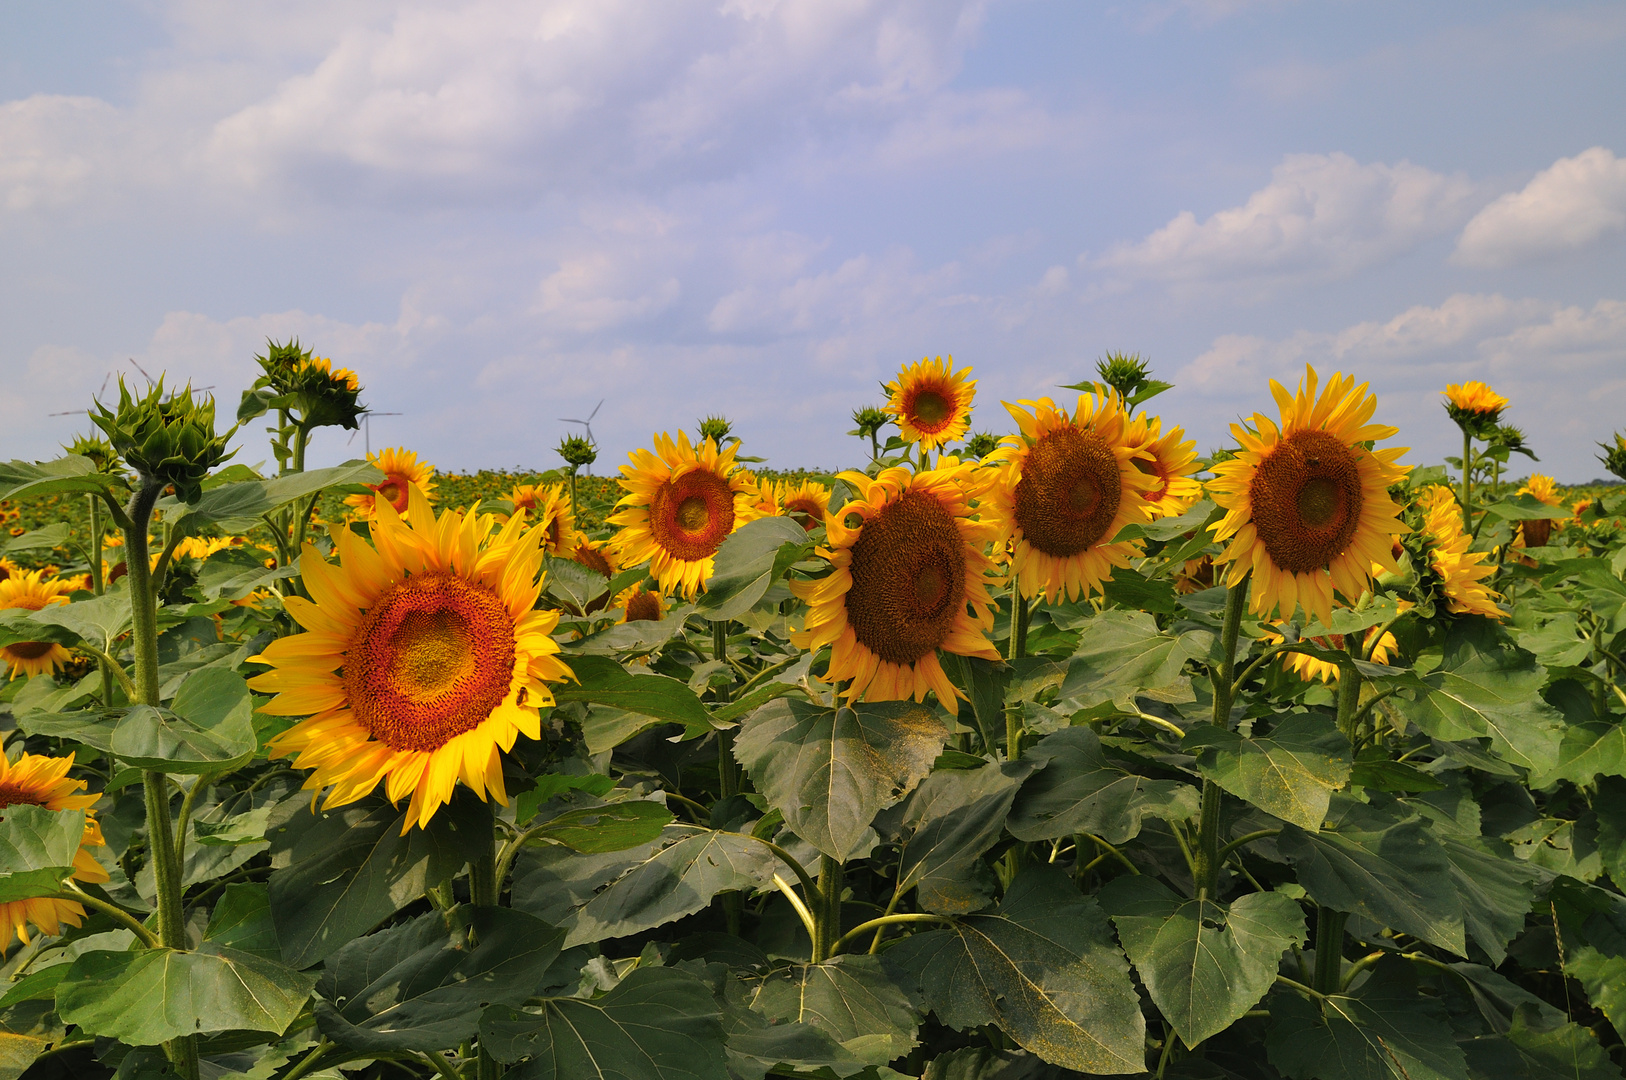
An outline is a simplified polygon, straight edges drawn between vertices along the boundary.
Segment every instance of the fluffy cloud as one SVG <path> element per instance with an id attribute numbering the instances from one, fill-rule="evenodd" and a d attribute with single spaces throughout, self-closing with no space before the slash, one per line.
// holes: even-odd
<path id="1" fill-rule="evenodd" d="M 1502 267 L 1584 247 L 1626 227 L 1626 159 L 1617 158 L 1611 151 L 1599 145 L 1571 158 L 1562 158 L 1535 176 L 1522 190 L 1502 195 L 1472 218 L 1463 231 L 1452 259 L 1462 265 L 1487 268 Z"/>
<path id="2" fill-rule="evenodd" d="M 42 94 L 0 104 L 0 206 L 12 211 L 28 211 L 70 203 L 82 196 L 103 162 L 101 151 L 114 136 L 119 122 L 118 110 L 96 98 Z"/>
<path id="3" fill-rule="evenodd" d="M 1340 277 L 1391 258 L 1456 227 L 1471 213 L 1476 187 L 1463 176 L 1446 176 L 1412 164 L 1361 164 L 1342 152 L 1328 155 L 1288 155 L 1273 172 L 1270 184 L 1252 194 L 1243 205 L 1223 210 L 1200 222 L 1187 210 L 1138 243 L 1118 245 L 1094 264 L 1128 276 L 1183 282 L 1214 283 L 1298 276 Z"/>

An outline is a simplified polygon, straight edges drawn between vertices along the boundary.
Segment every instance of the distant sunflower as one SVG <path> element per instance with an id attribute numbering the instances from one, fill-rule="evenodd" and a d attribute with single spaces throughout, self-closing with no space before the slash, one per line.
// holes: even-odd
<path id="1" fill-rule="evenodd" d="M 68 596 L 76 587 L 75 579 L 46 578 L 44 570 L 27 571 L 18 570 L 0 582 L 0 609 L 41 610 L 47 606 L 69 603 Z M 29 641 L 0 646 L 0 659 L 8 664 L 12 680 L 21 675 L 33 676 L 55 672 L 71 659 L 71 653 L 60 644 L 46 641 Z"/>
<path id="2" fill-rule="evenodd" d="M 883 411 L 895 418 L 905 440 L 929 451 L 963 438 L 968 428 L 977 381 L 967 379 L 972 367 L 954 370 L 952 358 L 940 358 L 926 359 L 903 368 L 896 380 L 883 386 L 892 396 Z"/>
<path id="3" fill-rule="evenodd" d="M 620 528 L 610 545 L 627 566 L 647 561 L 663 592 L 679 592 L 692 599 L 711 575 L 715 553 L 727 536 L 742 524 L 762 515 L 756 508 L 758 493 L 754 478 L 736 469 L 734 458 L 738 441 L 721 451 L 710 438 L 696 448 L 681 430 L 674 439 L 667 434 L 654 435 L 655 451 L 635 450 L 619 484 L 628 492 L 616 505 L 623 508 L 607 520 Z"/>
<path id="4" fill-rule="evenodd" d="M 624 624 L 639 621 L 661 621 L 664 617 L 665 608 L 660 593 L 645 588 L 642 583 L 636 583 L 621 591 L 615 598 L 614 606 L 623 609 L 624 614 L 620 622 Z"/>
<path id="5" fill-rule="evenodd" d="M 458 779 L 481 796 L 507 803 L 499 752 L 510 750 L 519 734 L 540 738 L 539 710 L 555 702 L 546 682 L 571 678 L 552 636 L 559 613 L 533 610 L 541 590 L 541 530 L 525 530 L 518 514 L 494 535 L 495 517 L 447 510 L 437 520 L 419 487 L 410 485 L 410 513 L 404 522 L 388 502 L 380 501 L 370 545 L 349 529 L 333 530 L 337 565 L 307 543 L 299 566 L 313 602 L 291 595 L 283 601 L 287 611 L 307 632 L 275 640 L 252 660 L 273 668 L 249 680 L 251 688 L 276 695 L 262 710 L 266 715 L 306 717 L 269 744 L 273 756 L 295 756 L 294 767 L 313 770 L 305 789 L 331 788 L 324 806 L 340 806 L 362 798 L 384 781 L 391 802 L 412 796 L 404 828 L 423 825 L 450 799 Z"/>
<path id="6" fill-rule="evenodd" d="M 1020 429 L 985 461 L 999 467 L 999 478 L 988 494 L 988 512 L 1000 529 L 1000 539 L 1014 541 L 1011 559 L 1021 593 L 1028 598 L 1057 595 L 1078 599 L 1100 589 L 1115 568 L 1127 567 L 1140 546 L 1140 541 L 1112 542 L 1125 525 L 1149 522 L 1145 493 L 1159 486 L 1159 479 L 1138 469 L 1135 458 L 1144 446 L 1131 441 L 1131 425 L 1117 399 L 1081 394 L 1071 415 L 1048 398 L 1022 402 L 1028 409 L 1004 403 Z"/>
<path id="7" fill-rule="evenodd" d="M 566 487 L 562 484 L 540 485 L 515 485 L 509 496 L 516 512 L 522 509 L 530 513 L 532 521 L 543 529 L 545 551 L 552 556 L 570 558 L 574 552 L 580 536 L 577 530 Z"/>
<path id="8" fill-rule="evenodd" d="M 1427 543 L 1432 568 L 1441 580 L 1441 588 L 1450 612 L 1478 614 L 1495 619 L 1505 619 L 1508 614 L 1495 604 L 1501 596 L 1484 585 L 1483 581 L 1495 573 L 1495 565 L 1485 565 L 1490 553 L 1469 551 L 1472 539 L 1463 529 L 1460 509 L 1451 489 L 1434 484 L 1426 489 L 1417 502 L 1423 514 L 1423 530 Z"/>
<path id="9" fill-rule="evenodd" d="M 1159 484 L 1143 493 L 1150 518 L 1177 516 L 1189 509 L 1201 496 L 1201 484 L 1192 477 L 1199 469 L 1194 440 L 1185 440 L 1183 428 L 1175 426 L 1166 435 L 1161 432 L 1161 418 L 1142 413 L 1131 422 L 1126 441 L 1142 448 L 1132 461 L 1138 470 L 1156 479 Z"/>
<path id="10" fill-rule="evenodd" d="M 1528 494 L 1550 506 L 1562 506 L 1562 500 L 1556 480 L 1552 477 L 1537 473 L 1532 475 L 1526 483 L 1518 489 L 1517 494 Z M 1542 547 L 1549 542 L 1554 525 L 1554 518 L 1525 519 L 1518 524 L 1521 543 L 1515 546 Z"/>
<path id="11" fill-rule="evenodd" d="M 1558 506 L 1562 504 L 1562 499 L 1558 487 L 1557 481 L 1552 477 L 1537 473 L 1532 475 L 1525 484 L 1518 489 L 1517 494 L 1530 494 L 1540 501 L 1551 506 Z"/>
<path id="12" fill-rule="evenodd" d="M 6 557 L 0 556 L 0 581 L 4 581 L 14 575 L 23 571 L 23 567 Z"/>
<path id="13" fill-rule="evenodd" d="M 786 481 L 758 481 L 759 496 L 755 507 L 764 516 L 786 516 L 798 522 L 809 532 L 821 525 L 829 506 L 831 495 L 830 489 L 816 480 L 805 479 L 798 483 Z"/>
<path id="14" fill-rule="evenodd" d="M 375 495 L 349 495 L 344 502 L 354 508 L 356 518 L 367 519 L 373 518 L 376 500 L 381 497 L 392 506 L 398 515 L 408 514 L 409 504 L 408 492 L 414 487 L 424 496 L 426 503 L 433 498 L 435 468 L 426 462 L 419 462 L 416 453 L 402 448 L 394 448 L 367 455 L 369 461 L 385 474 L 384 480 L 376 485 L 368 485 Z"/>
<path id="15" fill-rule="evenodd" d="M 1477 381 L 1470 381 L 1463 384 L 1450 384 L 1443 393 L 1446 399 L 1445 406 L 1452 420 L 1472 430 L 1477 434 L 1487 431 L 1490 426 L 1494 425 L 1509 403 L 1508 399 L 1494 392 L 1487 384 Z"/>
<path id="16" fill-rule="evenodd" d="M 0 811 L 15 805 L 36 805 L 53 811 L 87 810 L 82 839 L 73 861 L 72 879 L 88 883 L 105 883 L 111 879 L 88 849 L 105 844 L 99 826 L 88 811 L 101 797 L 95 794 L 80 794 L 87 786 L 86 782 L 66 777 L 74 762 L 73 753 L 60 758 L 24 753 L 13 764 L 0 755 Z M 13 936 L 26 945 L 30 940 L 28 923 L 47 935 L 61 934 L 61 923 L 80 927 L 85 913 L 81 903 L 51 898 L 27 898 L 0 903 L 1 951 L 9 946 Z"/>
<path id="17" fill-rule="evenodd" d="M 1282 655 L 1283 668 L 1296 674 L 1304 682 L 1319 681 L 1325 684 L 1338 681 L 1340 676 L 1340 665 L 1302 653 L 1290 652 Z M 1363 645 L 1371 647 L 1370 662 L 1386 665 L 1390 656 L 1398 649 L 1398 644 L 1392 633 L 1386 631 L 1374 647 L 1371 643 L 1379 628 L 1373 626 L 1363 636 Z M 1326 650 L 1342 650 L 1346 648 L 1346 635 L 1334 634 L 1323 637 L 1309 639 Z M 1261 638 L 1268 645 L 1280 644 L 1284 639 L 1279 631 L 1266 631 Z"/>
<path id="18" fill-rule="evenodd" d="M 984 579 L 991 563 L 983 551 L 998 529 L 973 517 L 970 505 L 982 485 L 974 464 L 948 457 L 934 470 L 912 473 L 906 468 L 888 468 L 873 480 L 859 471 L 840 475 L 858 494 L 825 522 L 829 544 L 818 552 L 832 564 L 833 571 L 821 580 L 792 582 L 791 591 L 809 605 L 803 630 L 791 635 L 796 646 L 813 651 L 828 643 L 832 649 L 826 680 L 850 680 L 843 693 L 848 700 L 921 700 L 931 690 L 951 713 L 957 713 L 956 691 L 939 662 L 938 650 L 999 661 L 1001 655 L 986 636 L 993 623 L 992 602 Z"/>
<path id="19" fill-rule="evenodd" d="M 1251 609 L 1260 616 L 1290 618 L 1298 605 L 1323 622 L 1330 620 L 1335 588 L 1352 602 L 1367 588 L 1374 568 L 1397 573 L 1391 537 L 1408 531 L 1386 489 L 1409 471 L 1396 463 L 1405 448 L 1367 449 L 1365 444 L 1396 435 L 1396 428 L 1369 424 L 1377 403 L 1364 384 L 1356 386 L 1352 377 L 1335 374 L 1318 398 L 1316 372 L 1309 366 L 1296 395 L 1274 380 L 1269 384 L 1281 410 L 1281 427 L 1256 412 L 1252 428 L 1234 423 L 1231 429 L 1241 447 L 1234 457 L 1213 466 L 1216 478 L 1207 485 L 1217 504 L 1230 512 L 1214 528 L 1216 541 L 1231 541 L 1215 564 L 1229 564 L 1225 584 L 1234 588 L 1252 573 Z"/>

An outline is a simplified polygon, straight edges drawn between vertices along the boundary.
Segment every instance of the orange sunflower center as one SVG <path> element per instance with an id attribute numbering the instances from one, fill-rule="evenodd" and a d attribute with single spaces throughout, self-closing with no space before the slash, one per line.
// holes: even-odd
<path id="1" fill-rule="evenodd" d="M 1131 462 L 1137 470 L 1143 474 L 1156 477 L 1160 483 L 1157 488 L 1145 492 L 1144 497 L 1148 502 L 1158 502 L 1166 496 L 1170 485 L 1170 477 L 1165 471 L 1161 462 L 1155 459 L 1151 461 L 1135 458 Z"/>
<path id="2" fill-rule="evenodd" d="M 1276 566 L 1296 574 L 1322 570 L 1346 550 L 1358 527 L 1364 499 L 1358 461 L 1350 447 L 1325 431 L 1299 430 L 1289 435 L 1260 462 L 1248 489 L 1254 524 L 1262 543 Z"/>
<path id="3" fill-rule="evenodd" d="M 411 576 L 391 588 L 366 612 L 345 655 L 343 677 L 352 711 L 373 737 L 400 751 L 430 751 L 483 722 L 508 694 L 515 667 L 515 624 L 502 600 L 490 590 L 450 574 L 436 572 Z"/>
<path id="4" fill-rule="evenodd" d="M 1123 489 L 1117 458 L 1097 432 L 1068 427 L 1056 430 L 1041 437 L 1029 451 L 1014 492 L 1015 518 L 1027 542 L 1039 551 L 1059 558 L 1080 554 L 1100 542 L 1119 509 Z"/>
<path id="5" fill-rule="evenodd" d="M 0 783 L 0 810 L 14 805 L 31 805 L 44 807 L 48 805 L 48 801 L 41 793 L 13 783 Z"/>
<path id="6" fill-rule="evenodd" d="M 707 470 L 697 469 L 665 482 L 654 494 L 650 507 L 650 528 L 654 541 L 670 555 L 683 561 L 698 561 L 713 555 L 732 530 L 734 522 L 734 494 L 727 480 Z"/>
<path id="7" fill-rule="evenodd" d="M 373 487 L 374 492 L 388 500 L 398 513 L 405 513 L 408 506 L 408 490 L 412 481 L 401 473 L 387 473 L 384 482 Z"/>
<path id="8" fill-rule="evenodd" d="M 654 593 L 646 590 L 640 590 L 627 601 L 625 608 L 625 622 L 648 621 L 660 621 L 662 617 L 658 596 Z"/>
<path id="9" fill-rule="evenodd" d="M 911 665 L 940 646 L 965 608 L 966 546 L 951 514 L 935 497 L 919 492 L 906 492 L 868 521 L 852 549 L 850 569 L 852 584 L 845 598 L 847 617 L 859 643 L 888 663 Z"/>

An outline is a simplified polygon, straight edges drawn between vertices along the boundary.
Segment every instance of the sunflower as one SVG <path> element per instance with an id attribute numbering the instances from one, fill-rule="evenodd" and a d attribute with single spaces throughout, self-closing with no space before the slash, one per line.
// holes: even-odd
<path id="1" fill-rule="evenodd" d="M 822 524 L 828 511 L 831 495 L 830 488 L 815 480 L 805 479 L 794 485 L 787 481 L 779 484 L 777 497 L 784 514 L 801 523 L 806 531 L 810 531 Z"/>
<path id="2" fill-rule="evenodd" d="M 1494 603 L 1501 595 L 1483 585 L 1484 579 L 1494 574 L 1494 565 L 1484 565 L 1490 553 L 1469 551 L 1472 539 L 1463 529 L 1460 511 L 1453 492 L 1447 487 L 1433 485 L 1424 490 L 1418 502 L 1423 514 L 1423 530 L 1429 550 L 1431 567 L 1441 580 L 1441 589 L 1451 612 L 1477 614 L 1498 620 L 1508 615 Z"/>
<path id="3" fill-rule="evenodd" d="M 664 618 L 665 610 L 661 595 L 657 592 L 645 588 L 642 583 L 635 583 L 619 593 L 614 600 L 614 606 L 623 609 L 624 614 L 620 622 L 624 624 L 639 621 L 660 621 Z"/>
<path id="4" fill-rule="evenodd" d="M 1137 469 L 1158 481 L 1158 485 L 1143 494 L 1150 518 L 1177 516 L 1189 509 L 1201 495 L 1201 484 L 1192 477 L 1199 469 L 1194 440 L 1184 440 L 1183 428 L 1173 427 L 1167 435 L 1161 433 L 1161 418 L 1142 413 L 1131 422 L 1126 441 L 1142 449 L 1131 461 Z"/>
<path id="5" fill-rule="evenodd" d="M 947 457 L 935 469 L 916 473 L 897 467 L 883 470 L 875 480 L 858 471 L 840 474 L 857 495 L 825 520 L 828 544 L 817 552 L 832 563 L 833 571 L 821 580 L 791 582 L 791 592 L 810 605 L 803 630 L 792 634 L 791 642 L 806 650 L 833 645 L 826 680 L 851 680 L 843 692 L 848 700 L 922 700 L 929 689 L 951 713 L 957 713 L 956 692 L 938 660 L 938 650 L 999 661 L 1001 655 L 985 635 L 993 626 L 992 602 L 984 578 L 992 564 L 983 549 L 996 537 L 998 526 L 973 519 L 970 504 L 986 485 L 974 464 Z"/>
<path id="6" fill-rule="evenodd" d="M 382 779 L 392 803 L 411 795 L 403 833 L 415 823 L 421 827 L 451 798 L 456 781 L 507 804 L 499 752 L 510 750 L 519 734 L 539 739 L 539 709 L 555 701 L 546 683 L 572 677 L 551 635 L 559 620 L 558 612 L 533 610 L 541 589 L 541 532 L 516 515 L 498 531 L 494 517 L 447 510 L 437 520 L 420 488 L 409 484 L 410 510 L 404 522 L 387 500 L 379 501 L 370 545 L 347 528 L 333 530 L 337 566 L 306 543 L 299 564 L 312 600 L 286 596 L 285 609 L 307 632 L 278 639 L 252 660 L 272 668 L 249 681 L 252 688 L 277 695 L 262 710 L 266 715 L 307 717 L 271 741 L 272 755 L 295 756 L 294 767 L 313 770 L 305 789 L 331 788 L 324 806 L 346 805 L 372 792 Z"/>
<path id="7" fill-rule="evenodd" d="M 894 382 L 882 384 L 891 396 L 883 411 L 895 418 L 904 439 L 929 451 L 964 437 L 968 428 L 976 382 L 965 377 L 973 370 L 969 367 L 954 371 L 952 358 L 940 358 L 926 359 L 902 369 Z"/>
<path id="8" fill-rule="evenodd" d="M 75 590 L 75 581 L 71 579 L 46 578 L 44 570 L 27 571 L 19 570 L 0 582 L 0 609 L 42 610 L 45 606 L 69 603 L 68 594 Z M 33 676 L 58 671 L 71 657 L 71 653 L 59 643 L 27 641 L 0 646 L 0 656 L 9 666 L 12 680 L 21 675 Z"/>
<path id="9" fill-rule="evenodd" d="M 1117 399 L 1081 394 L 1071 416 L 1048 398 L 1021 402 L 1032 410 L 1004 403 L 1020 429 L 985 461 L 998 466 L 998 479 L 989 492 L 989 513 L 1000 529 L 1000 540 L 1013 540 L 1012 563 L 1022 595 L 1030 598 L 1058 594 L 1077 599 L 1100 589 L 1115 567 L 1127 567 L 1141 546 L 1139 541 L 1115 543 L 1113 539 L 1127 524 L 1149 522 L 1145 493 L 1159 485 L 1158 479 L 1138 469 L 1135 459 L 1144 447 L 1131 441 L 1131 425 Z"/>
<path id="10" fill-rule="evenodd" d="M 579 535 L 579 539 L 569 558 L 608 579 L 613 579 L 622 569 L 620 559 L 607 542 L 588 539 Z"/>
<path id="11" fill-rule="evenodd" d="M 1482 437 L 1488 435 L 1509 403 L 1508 399 L 1494 392 L 1487 384 L 1477 381 L 1470 381 L 1464 384 L 1450 384 L 1443 393 L 1446 399 L 1444 403 L 1450 418 L 1467 432 Z"/>
<path id="12" fill-rule="evenodd" d="M 0 581 L 3 581 L 18 573 L 23 572 L 23 567 L 6 557 L 0 556 Z"/>
<path id="13" fill-rule="evenodd" d="M 346 390 L 359 392 L 360 388 L 359 380 L 354 372 L 346 368 L 332 369 L 330 359 L 312 356 L 303 358 L 295 369 L 299 372 L 314 371 L 322 373 L 333 383 Z"/>
<path id="14" fill-rule="evenodd" d="M 549 555 L 570 558 L 580 538 L 564 484 L 540 485 L 516 485 L 509 496 L 516 513 L 523 509 L 534 514 L 536 523 L 544 529 L 544 546 Z"/>
<path id="15" fill-rule="evenodd" d="M 66 777 L 74 762 L 73 753 L 61 758 L 24 753 L 13 764 L 0 755 L 0 810 L 15 805 L 36 805 L 53 811 L 87 810 L 82 839 L 73 861 L 72 879 L 88 883 L 106 883 L 110 876 L 87 849 L 105 844 L 99 826 L 88 811 L 100 798 L 94 794 L 80 794 L 87 782 Z M 0 952 L 9 947 L 13 936 L 25 944 L 29 943 L 28 923 L 47 935 L 60 934 L 62 922 L 78 928 L 86 912 L 76 901 L 47 898 L 28 898 L 0 903 L 0 922 L 5 936 L 0 941 Z"/>
<path id="16" fill-rule="evenodd" d="M 1198 558 L 1185 560 L 1182 569 L 1176 573 L 1173 583 L 1176 592 L 1182 595 L 1188 595 L 1214 587 L 1215 579 L 1213 560 L 1210 555 L 1203 555 Z"/>
<path id="17" fill-rule="evenodd" d="M 619 482 L 627 493 L 616 505 L 623 508 L 607 520 L 621 529 L 610 542 L 615 554 L 628 566 L 648 560 L 662 592 L 681 592 L 691 599 L 711 575 L 716 550 L 737 527 L 763 514 L 755 508 L 759 493 L 753 477 L 735 467 L 734 455 L 740 444 L 736 441 L 723 451 L 709 438 L 696 448 L 681 430 L 674 439 L 663 433 L 654 436 L 655 452 L 634 450 Z"/>
<path id="18" fill-rule="evenodd" d="M 1309 682 L 1318 680 L 1324 684 L 1338 681 L 1340 672 L 1339 664 L 1322 660 L 1307 654 L 1290 652 L 1283 655 L 1283 668 L 1298 675 L 1302 681 Z M 1373 639 L 1380 628 L 1374 627 L 1367 630 L 1363 638 L 1363 645 L 1371 649 L 1370 662 L 1386 665 L 1391 654 L 1398 650 L 1398 644 L 1392 633 L 1385 631 L 1374 647 Z M 1345 634 L 1334 634 L 1309 639 L 1324 649 L 1342 650 L 1347 647 Z M 1277 623 L 1278 630 L 1264 632 L 1261 639 L 1268 645 L 1276 645 L 1285 640 Z M 1413 606 L 1402 601 L 1402 611 Z"/>
<path id="19" fill-rule="evenodd" d="M 1551 506 L 1560 506 L 1562 501 L 1556 480 L 1552 477 L 1537 473 L 1532 475 L 1527 482 L 1518 489 L 1517 495 L 1530 494 L 1540 501 Z"/>
<path id="20" fill-rule="evenodd" d="M 369 519 L 374 516 L 376 501 L 381 498 L 391 504 L 398 515 L 406 515 L 409 509 L 408 489 L 416 488 L 425 498 L 426 505 L 433 497 L 435 467 L 425 462 L 419 462 L 416 453 L 401 447 L 367 455 L 368 460 L 385 474 L 384 480 L 378 485 L 368 485 L 375 495 L 349 495 L 345 500 L 346 505 L 353 507 L 357 518 Z"/>
<path id="21" fill-rule="evenodd" d="M 1367 588 L 1374 567 L 1398 573 L 1390 538 L 1408 531 L 1386 489 L 1409 471 L 1396 463 L 1405 448 L 1367 449 L 1365 444 L 1396 435 L 1396 428 L 1369 424 L 1378 402 L 1352 379 L 1336 373 L 1317 398 L 1318 376 L 1309 366 L 1295 395 L 1273 379 L 1269 384 L 1282 412 L 1281 427 L 1256 412 L 1252 429 L 1236 423 L 1230 428 L 1242 447 L 1233 458 L 1212 466 L 1216 477 L 1208 486 L 1217 504 L 1229 512 L 1213 529 L 1217 542 L 1231 541 L 1215 564 L 1229 564 L 1225 584 L 1235 588 L 1252 572 L 1251 608 L 1258 616 L 1290 618 L 1299 604 L 1324 623 L 1330 620 L 1334 588 L 1353 602 Z"/>

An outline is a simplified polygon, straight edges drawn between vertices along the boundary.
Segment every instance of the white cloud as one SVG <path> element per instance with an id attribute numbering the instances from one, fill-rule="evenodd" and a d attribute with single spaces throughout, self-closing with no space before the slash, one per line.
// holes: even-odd
<path id="1" fill-rule="evenodd" d="M 101 164 L 98 159 L 118 126 L 118 110 L 96 98 L 39 94 L 24 99 L 0 103 L 0 206 L 15 212 L 68 204 L 82 196 Z"/>
<path id="2" fill-rule="evenodd" d="M 1340 277 L 1389 259 L 1454 228 L 1470 213 L 1476 187 L 1464 177 L 1443 175 L 1404 161 L 1396 165 L 1358 163 L 1345 153 L 1288 155 L 1273 172 L 1271 182 L 1238 207 L 1222 210 L 1201 223 L 1187 210 L 1138 243 L 1119 245 L 1094 262 L 1096 266 L 1128 275 L 1169 281 L 1214 283 L 1294 276 Z"/>
<path id="3" fill-rule="evenodd" d="M 1573 157 L 1560 159 L 1534 177 L 1522 190 L 1505 194 L 1480 211 L 1464 228 L 1452 260 L 1463 265 L 1489 268 L 1506 266 L 1587 246 L 1609 234 L 1626 228 L 1626 159 L 1617 158 L 1610 150 L 1598 145 Z"/>

